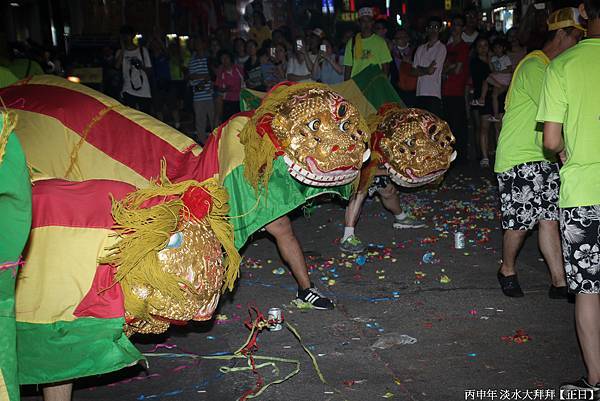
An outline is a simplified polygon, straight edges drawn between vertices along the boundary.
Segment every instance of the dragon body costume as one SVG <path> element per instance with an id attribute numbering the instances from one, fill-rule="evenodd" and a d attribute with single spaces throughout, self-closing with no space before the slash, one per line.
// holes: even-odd
<path id="1" fill-rule="evenodd" d="M 50 383 L 111 371 L 136 363 L 142 357 L 126 336 L 134 332 L 163 332 L 170 322 L 211 318 L 221 288 L 231 288 L 238 273 L 239 257 L 237 251 L 253 232 L 321 193 L 334 192 L 348 198 L 367 154 L 367 126 L 353 106 L 322 84 L 281 85 L 270 93 L 256 112 L 239 114 L 214 131 L 203 151 L 187 137 L 144 114 L 125 107 L 114 100 L 88 88 L 53 76 L 39 76 L 0 90 L 3 102 L 19 116 L 18 133 L 34 175 L 33 205 L 33 227 L 25 264 L 17 283 L 16 313 L 19 344 L 19 377 L 21 383 Z"/>

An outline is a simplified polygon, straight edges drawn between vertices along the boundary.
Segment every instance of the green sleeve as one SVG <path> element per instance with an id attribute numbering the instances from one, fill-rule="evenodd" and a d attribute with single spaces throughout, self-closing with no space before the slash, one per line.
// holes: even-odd
<path id="1" fill-rule="evenodd" d="M 346 46 L 344 56 L 343 64 L 346 66 L 353 66 L 353 60 L 351 48 L 353 41 L 351 38 L 347 43 Z"/>
<path id="2" fill-rule="evenodd" d="M 556 64 L 551 63 L 547 69 L 545 75 L 536 119 L 543 122 L 547 121 L 551 122 L 564 123 L 567 110 L 567 104 L 563 82 L 562 75 Z"/>
<path id="3" fill-rule="evenodd" d="M 531 60 L 521 67 L 522 71 L 519 75 L 518 79 L 523 81 L 525 91 L 536 106 L 539 106 L 540 98 L 542 91 L 546 67 L 542 62 L 535 60 Z"/>

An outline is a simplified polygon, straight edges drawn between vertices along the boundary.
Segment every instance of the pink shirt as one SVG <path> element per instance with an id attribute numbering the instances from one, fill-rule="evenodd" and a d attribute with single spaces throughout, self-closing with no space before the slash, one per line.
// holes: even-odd
<path id="1" fill-rule="evenodd" d="M 436 68 L 433 74 L 420 76 L 417 80 L 416 96 L 432 96 L 441 98 L 441 87 L 442 81 L 441 76 L 447 52 L 445 45 L 438 40 L 433 46 L 429 47 L 427 43 L 424 44 L 418 47 L 414 58 L 413 67 L 428 67 L 432 61 L 436 61 Z"/>
<path id="2" fill-rule="evenodd" d="M 227 101 L 239 101 L 240 93 L 244 83 L 243 76 L 243 72 L 240 66 L 234 64 L 229 71 L 225 71 L 221 66 L 217 73 L 216 86 L 219 92 L 223 94 L 223 99 Z M 224 86 L 226 90 L 223 90 Z"/>

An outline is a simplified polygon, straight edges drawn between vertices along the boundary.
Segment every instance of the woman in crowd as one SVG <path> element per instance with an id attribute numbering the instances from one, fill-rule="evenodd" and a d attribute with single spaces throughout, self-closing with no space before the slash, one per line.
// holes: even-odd
<path id="1" fill-rule="evenodd" d="M 169 43 L 167 50 L 169 59 L 170 80 L 170 84 L 167 97 L 167 106 L 171 111 L 175 128 L 179 129 L 181 121 L 180 112 L 183 108 L 183 100 L 185 96 L 185 83 L 184 79 L 185 75 L 185 70 L 184 66 L 187 65 L 181 46 L 178 41 L 173 41 Z"/>
<path id="2" fill-rule="evenodd" d="M 343 82 L 343 74 L 344 68 L 340 64 L 339 56 L 333 52 L 335 48 L 329 39 L 324 38 L 321 42 L 319 51 L 316 62 L 314 63 L 312 76 L 316 81 L 331 85 Z"/>
<path id="3" fill-rule="evenodd" d="M 244 68 L 246 81 L 246 85 L 248 88 L 260 91 L 264 91 L 265 87 L 263 78 L 262 73 L 261 64 L 257 53 L 258 51 L 258 46 L 256 41 L 251 39 L 246 42 L 246 51 L 248 58 L 244 64 Z"/>
<path id="4" fill-rule="evenodd" d="M 163 44 L 160 38 L 155 36 L 150 40 L 149 47 L 152 65 L 153 66 L 152 70 L 153 74 L 151 85 L 152 85 L 153 101 L 153 111 L 155 116 L 162 121 L 165 121 L 167 109 L 166 99 L 167 99 L 171 79 L 169 67 L 169 57 Z"/>
<path id="5" fill-rule="evenodd" d="M 286 72 L 288 81 L 301 82 L 308 82 L 312 81 L 311 76 L 312 64 L 308 56 L 304 41 L 301 37 L 297 37 L 293 45 L 293 50 L 291 55 L 288 60 L 287 70 Z"/>
<path id="6" fill-rule="evenodd" d="M 247 61 L 249 57 L 246 51 L 246 42 L 242 37 L 237 37 L 234 41 L 233 46 L 234 50 L 235 64 L 240 66 L 244 66 L 245 62 Z"/>
<path id="7" fill-rule="evenodd" d="M 272 35 L 271 31 L 267 25 L 266 20 L 264 16 L 261 12 L 255 11 L 253 14 L 253 20 L 252 26 L 249 32 L 249 36 L 257 43 L 259 48 L 263 47 L 263 42 L 268 39 L 271 39 Z"/>
<path id="8" fill-rule="evenodd" d="M 512 28 L 507 31 L 507 40 L 509 44 L 509 50 L 507 53 L 508 57 L 511 59 L 513 70 L 526 55 L 527 53 L 527 49 L 521 45 L 516 28 Z"/>
<path id="9" fill-rule="evenodd" d="M 471 61 L 470 66 L 471 80 L 472 78 L 474 92 L 473 97 L 478 100 L 481 95 L 482 85 L 491 73 L 490 66 L 490 45 L 488 40 L 484 37 L 480 36 L 475 43 L 475 49 L 476 55 Z M 472 106 L 478 115 L 480 129 L 479 132 L 479 141 L 482 158 L 480 164 L 482 168 L 489 168 L 489 135 L 490 123 L 489 118 L 492 112 L 491 92 L 488 92 L 488 97 L 482 106 Z"/>
<path id="10" fill-rule="evenodd" d="M 392 84 L 407 107 L 412 107 L 416 101 L 416 78 L 411 74 L 414 49 L 410 42 L 410 37 L 407 30 L 403 28 L 400 28 L 395 32 L 390 51 L 394 62 L 390 64 L 390 75 Z"/>
<path id="11" fill-rule="evenodd" d="M 233 63 L 233 56 L 228 51 L 224 50 L 219 53 L 221 64 L 217 72 L 216 80 L 215 84 L 219 91 L 219 95 L 222 100 L 222 110 L 220 122 L 224 122 L 232 116 L 240 111 L 239 104 L 240 94 L 241 90 L 244 85 L 244 74 L 241 67 Z"/>

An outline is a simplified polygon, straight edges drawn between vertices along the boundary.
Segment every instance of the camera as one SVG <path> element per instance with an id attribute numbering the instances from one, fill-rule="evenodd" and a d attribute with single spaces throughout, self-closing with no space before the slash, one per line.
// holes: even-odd
<path id="1" fill-rule="evenodd" d="M 142 61 L 141 60 L 137 58 L 132 58 L 134 59 L 131 59 L 130 63 L 134 68 L 138 69 L 142 69 L 143 67 Z"/>

